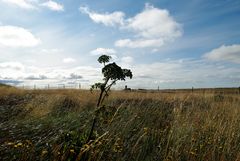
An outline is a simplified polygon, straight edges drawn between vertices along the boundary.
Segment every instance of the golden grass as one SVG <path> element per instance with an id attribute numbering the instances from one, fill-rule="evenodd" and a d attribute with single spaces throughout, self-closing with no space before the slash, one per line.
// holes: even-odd
<path id="1" fill-rule="evenodd" d="M 193 93 L 189 92 L 164 93 L 160 92 L 136 92 L 112 91 L 106 102 L 106 106 L 99 111 L 97 127 L 95 131 L 95 140 L 85 144 L 86 135 L 90 129 L 90 126 L 98 95 L 97 91 L 92 92 L 85 90 L 32 90 L 26 91 L 13 88 L 0 88 L 0 99 L 1 111 L 7 116 L 2 118 L 0 137 L 1 137 L 0 158 L 3 160 L 13 160 L 15 155 L 20 160 L 166 160 L 195 160 L 200 161 L 204 160 L 217 161 L 240 161 L 240 95 L 236 94 L 219 94 L 212 91 L 208 92 L 197 92 Z M 14 109 L 18 111 L 14 117 L 9 113 L 14 113 Z M 10 110 L 4 106 L 9 107 L 15 107 Z"/>

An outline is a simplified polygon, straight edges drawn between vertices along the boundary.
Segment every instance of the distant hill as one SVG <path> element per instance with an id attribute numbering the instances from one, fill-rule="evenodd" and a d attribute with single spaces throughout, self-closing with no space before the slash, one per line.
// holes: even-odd
<path id="1" fill-rule="evenodd" d="M 13 87 L 11 86 L 6 84 L 0 83 L 0 87 Z"/>

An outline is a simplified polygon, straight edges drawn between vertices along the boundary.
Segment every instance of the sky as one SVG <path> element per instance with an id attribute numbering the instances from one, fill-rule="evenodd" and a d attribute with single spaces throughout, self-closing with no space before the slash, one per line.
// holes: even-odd
<path id="1" fill-rule="evenodd" d="M 111 55 L 113 61 L 122 67 L 131 69 L 133 73 L 133 78 L 124 82 L 119 82 L 116 88 L 122 88 L 126 85 L 132 88 L 164 89 L 189 88 L 240 87 L 240 0 L 183 0 L 179 1 L 167 0 L 130 0 L 126 1 L 120 0 L 53 0 L 0 0 L 0 82 L 20 86 L 31 86 L 35 85 L 44 87 L 48 84 L 53 85 L 63 84 L 70 85 L 81 84 L 82 88 L 88 88 L 92 84 L 102 80 L 101 70 L 102 65 L 97 62 L 98 57 L 103 54 Z"/>

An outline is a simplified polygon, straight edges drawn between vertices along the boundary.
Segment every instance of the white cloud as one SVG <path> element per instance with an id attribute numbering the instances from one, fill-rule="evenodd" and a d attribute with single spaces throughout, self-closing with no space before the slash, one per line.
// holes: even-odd
<path id="1" fill-rule="evenodd" d="M 0 69 L 5 69 L 20 70 L 24 70 L 24 65 L 19 62 L 4 62 L 0 63 Z"/>
<path id="2" fill-rule="evenodd" d="M 159 49 L 155 48 L 150 51 L 153 53 L 155 53 L 159 51 Z"/>
<path id="3" fill-rule="evenodd" d="M 122 63 L 131 64 L 133 62 L 133 58 L 129 56 L 124 56 L 126 57 L 122 57 L 121 60 Z"/>
<path id="4" fill-rule="evenodd" d="M 76 61 L 75 59 L 68 57 L 70 58 L 64 58 L 63 61 L 65 63 L 72 63 Z"/>
<path id="5" fill-rule="evenodd" d="M 15 5 L 21 8 L 26 9 L 36 9 L 36 8 L 31 2 L 33 1 L 29 0 L 3 0 L 1 1 L 9 4 Z"/>
<path id="6" fill-rule="evenodd" d="M 96 23 L 101 23 L 107 26 L 111 26 L 122 25 L 124 24 L 124 18 L 125 14 L 122 12 L 116 11 L 118 12 L 109 13 L 105 13 L 103 14 L 92 11 L 87 7 L 80 7 L 79 9 L 82 13 L 86 14 Z"/>
<path id="7" fill-rule="evenodd" d="M 128 19 L 128 23 L 126 27 L 128 29 L 132 30 L 137 33 L 138 36 L 146 38 L 153 38 L 166 37 L 166 39 L 173 39 L 177 37 L 181 36 L 181 28 L 179 24 L 171 17 L 168 11 L 169 10 L 156 8 L 148 4 L 146 4 L 144 10 L 140 13 L 135 16 L 135 17 Z"/>
<path id="8" fill-rule="evenodd" d="M 50 10 L 57 11 L 64 11 L 64 6 L 61 4 L 59 4 L 53 1 L 49 0 L 49 1 L 42 3 L 41 6 L 44 6 L 50 9 Z"/>
<path id="9" fill-rule="evenodd" d="M 93 50 L 89 53 L 92 55 L 101 55 L 106 54 L 107 55 L 116 54 L 116 51 L 114 49 L 108 48 L 97 48 Z"/>
<path id="10" fill-rule="evenodd" d="M 148 4 L 146 4 L 144 10 L 140 13 L 131 18 L 127 19 L 127 23 L 123 28 L 131 31 L 135 33 L 135 37 L 137 37 L 138 38 L 128 39 L 124 39 L 116 41 L 115 44 L 116 46 L 121 47 L 138 48 L 153 47 L 157 48 L 162 46 L 166 43 L 168 43 L 174 40 L 182 35 L 182 32 L 181 25 L 174 20 L 170 15 L 168 11 L 169 10 L 156 8 Z"/>
<path id="11" fill-rule="evenodd" d="M 227 45 L 222 45 L 221 47 L 214 49 L 211 51 L 203 55 L 205 56 L 202 57 L 209 59 L 209 60 L 218 61 L 227 61 L 236 63 L 240 63 L 240 44 L 233 44 L 235 45 L 225 46 Z"/>
<path id="12" fill-rule="evenodd" d="M 36 38 L 31 32 L 23 28 L 15 26 L 0 26 L 0 45 L 2 45 L 10 47 L 32 47 L 37 45 L 40 43 L 40 39 Z"/>
<path id="13" fill-rule="evenodd" d="M 177 22 L 174 19 L 166 9 L 160 9 L 146 3 L 143 11 L 137 14 L 133 17 L 126 19 L 124 17 L 125 14 L 122 12 L 116 12 L 103 14 L 97 13 L 93 11 L 90 11 L 88 7 L 80 7 L 80 11 L 89 15 L 92 20 L 97 23 L 101 23 L 107 26 L 118 26 L 121 30 L 126 30 L 135 34 L 130 38 L 120 39 L 115 42 L 115 46 L 119 47 L 138 48 L 142 48 L 151 47 L 158 48 L 162 46 L 167 43 L 171 42 L 182 35 L 183 31 L 181 25 Z"/>
<path id="14" fill-rule="evenodd" d="M 134 40 L 128 39 L 122 39 L 118 40 L 115 42 L 115 46 L 120 47 L 138 48 L 153 47 L 159 47 L 163 45 L 164 45 L 164 41 L 161 39 L 144 39 L 143 38 Z"/>
<path id="15" fill-rule="evenodd" d="M 50 48 L 52 49 L 41 49 L 40 52 L 46 54 L 53 54 L 62 52 L 62 49 L 54 48 Z"/>

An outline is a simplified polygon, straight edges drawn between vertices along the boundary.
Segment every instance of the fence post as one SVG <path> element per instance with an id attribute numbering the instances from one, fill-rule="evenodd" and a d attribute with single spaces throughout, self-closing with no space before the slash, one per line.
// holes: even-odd
<path id="1" fill-rule="evenodd" d="M 194 87 L 192 87 L 192 94 L 194 90 Z"/>
<path id="2" fill-rule="evenodd" d="M 81 84 L 79 82 L 79 89 L 81 89 Z"/>

